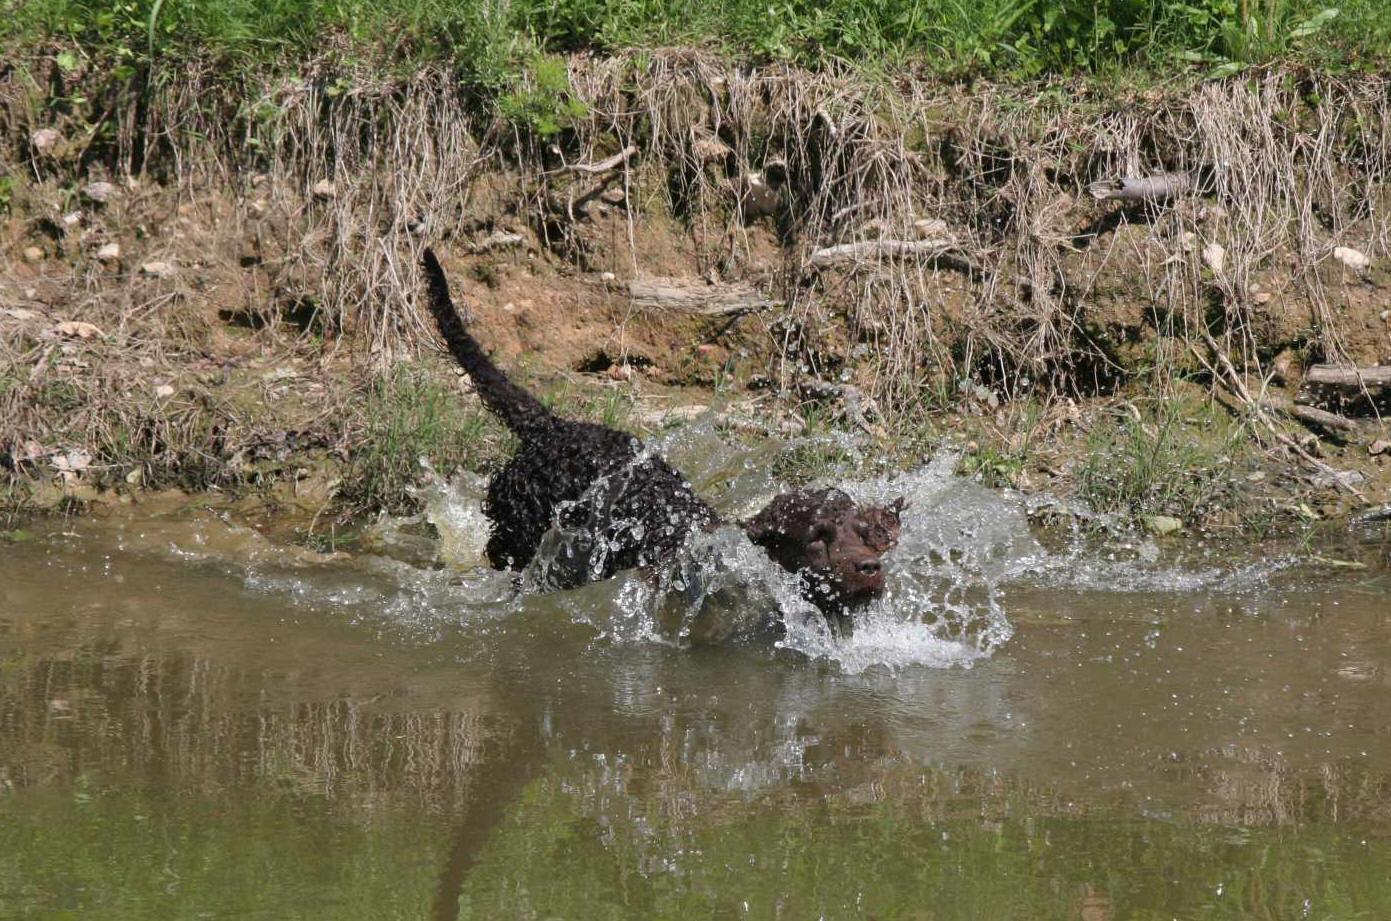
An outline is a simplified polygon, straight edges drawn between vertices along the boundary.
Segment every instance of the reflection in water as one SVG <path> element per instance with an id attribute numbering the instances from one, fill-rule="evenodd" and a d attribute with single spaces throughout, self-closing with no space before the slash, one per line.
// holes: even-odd
<path id="1" fill-rule="evenodd" d="M 365 557 L 351 562 L 280 557 L 262 539 L 206 518 L 79 523 L 76 537 L 52 531 L 0 554 L 0 852 L 0 916 L 239 917 L 886 918 L 1391 917 L 1391 854 L 1391 604 L 1376 575 L 1359 584 L 1319 583 L 1293 567 L 1193 584 L 1195 571 L 1257 572 L 1217 561 L 1176 572 L 1147 553 L 1120 563 L 1077 554 L 1067 568 L 1029 539 L 1016 509 L 988 494 L 951 504 L 918 480 L 918 527 L 897 566 L 915 604 L 960 605 L 950 634 L 861 635 L 860 646 L 676 648 L 629 631 L 621 580 L 555 596 L 518 596 L 507 577 Z M 1014 629 L 981 643 L 994 610 L 1008 611 Z"/>

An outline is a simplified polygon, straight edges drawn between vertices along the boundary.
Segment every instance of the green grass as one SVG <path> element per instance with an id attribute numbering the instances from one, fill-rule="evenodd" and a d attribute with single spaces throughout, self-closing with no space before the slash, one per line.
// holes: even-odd
<path id="1" fill-rule="evenodd" d="M 458 469 L 480 469 L 499 455 L 507 440 L 500 424 L 475 404 L 465 404 L 458 393 L 440 384 L 419 367 L 404 365 L 369 384 L 363 404 L 362 437 L 353 439 L 357 446 L 350 456 L 341 497 L 351 508 L 399 511 L 412 507 L 411 487 L 421 482 L 423 459 L 445 476 Z"/>
<path id="2" fill-rule="evenodd" d="M 449 62 L 465 79 L 483 86 L 511 87 L 517 75 L 540 54 L 684 45 L 712 47 L 761 60 L 792 60 L 816 66 L 837 59 L 867 66 L 910 67 L 947 75 L 977 74 L 1027 78 L 1056 73 L 1119 71 L 1141 65 L 1167 77 L 1177 69 L 1222 74 L 1275 58 L 1305 58 L 1327 64 L 1375 66 L 1391 39 L 1391 5 L 1379 0 L 1003 0 L 457 0 L 128 0 L 116 3 L 87 0 L 27 0 L 0 22 L 0 44 L 36 48 L 57 39 L 67 54 L 58 63 L 79 68 L 84 55 L 111 61 L 133 74 L 143 64 L 193 55 L 246 60 L 295 59 L 332 49 L 378 62 L 411 65 L 426 60 Z"/>
<path id="3" fill-rule="evenodd" d="M 416 506 L 410 489 L 422 482 L 424 459 L 436 472 L 447 476 L 458 470 L 487 471 L 511 454 L 511 436 L 500 421 L 473 399 L 467 399 L 419 365 L 401 365 L 385 376 L 376 378 L 367 386 L 359 420 L 355 422 L 351 451 L 340 497 L 351 511 L 384 509 L 398 513 Z M 541 396 L 543 403 L 563 417 L 593 421 L 615 428 L 627 428 L 633 407 L 633 394 L 627 389 L 578 387 L 563 383 L 557 387 L 539 387 L 525 368 L 509 369 L 515 379 Z"/>
<path id="4" fill-rule="evenodd" d="M 1078 492 L 1097 511 L 1133 516 L 1162 513 L 1191 523 L 1231 504 L 1236 464 L 1250 448 L 1250 435 L 1205 397 L 1184 395 L 1157 399 L 1152 405 L 1120 411 L 1110 422 L 1095 427 L 1089 439 L 1088 452 L 1078 478 Z"/>

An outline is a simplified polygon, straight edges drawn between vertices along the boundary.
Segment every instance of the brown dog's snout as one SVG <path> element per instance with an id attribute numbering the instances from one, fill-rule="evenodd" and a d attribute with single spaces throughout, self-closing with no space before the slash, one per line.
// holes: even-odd
<path id="1" fill-rule="evenodd" d="M 876 576 L 882 572 L 883 566 L 879 560 L 874 559 L 860 562 L 856 567 L 856 571 L 862 575 L 867 576 Z"/>

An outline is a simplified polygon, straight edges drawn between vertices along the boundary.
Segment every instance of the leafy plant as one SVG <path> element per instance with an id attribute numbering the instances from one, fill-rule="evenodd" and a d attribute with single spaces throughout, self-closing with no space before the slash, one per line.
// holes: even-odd
<path id="1" fill-rule="evenodd" d="M 586 105 L 572 94 L 566 60 L 558 56 L 537 54 L 532 59 L 516 88 L 498 99 L 498 110 L 504 117 L 544 138 L 554 136 L 588 114 Z"/>

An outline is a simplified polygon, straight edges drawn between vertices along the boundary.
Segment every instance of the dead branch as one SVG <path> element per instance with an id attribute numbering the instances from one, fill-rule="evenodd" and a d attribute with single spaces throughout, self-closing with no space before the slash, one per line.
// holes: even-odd
<path id="1" fill-rule="evenodd" d="M 508 248 L 520 245 L 524 242 L 524 238 L 521 234 L 509 232 L 498 231 L 479 241 L 470 246 L 470 253 L 475 254 L 483 254 L 496 249 Z"/>
<path id="2" fill-rule="evenodd" d="M 1347 491 L 1359 499 L 1363 499 L 1361 492 L 1344 478 L 1341 472 L 1313 456 L 1292 437 L 1278 427 L 1270 417 L 1263 403 L 1252 396 L 1230 359 L 1209 333 L 1204 330 L 1201 334 L 1210 351 L 1220 366 L 1222 374 L 1213 374 L 1215 378 L 1225 384 L 1246 407 L 1252 418 L 1258 422 L 1280 443 L 1312 467 L 1331 479 L 1333 483 Z M 1213 370 L 1195 346 L 1194 353 L 1204 365 Z"/>
<path id="3" fill-rule="evenodd" d="M 750 286 L 736 285 L 712 285 L 675 278 L 659 277 L 640 277 L 626 283 L 627 291 L 635 306 L 643 309 L 711 317 L 736 316 L 770 307 L 775 303 Z"/>
<path id="4" fill-rule="evenodd" d="M 1089 187 L 1091 195 L 1098 200 L 1113 200 L 1154 203 L 1188 195 L 1196 188 L 1194 174 L 1185 173 L 1163 173 L 1152 176 L 1136 178 L 1124 177 L 1093 182 Z"/>
<path id="5" fill-rule="evenodd" d="M 1349 368 L 1317 363 L 1309 368 L 1305 378 L 1306 383 L 1327 386 L 1360 389 L 1367 386 L 1391 387 L 1391 366 L 1375 366 L 1360 368 Z"/>
<path id="6" fill-rule="evenodd" d="M 809 259 L 810 265 L 820 268 L 847 263 L 857 263 L 886 258 L 901 258 L 909 256 L 924 256 L 933 258 L 959 251 L 959 245 L 952 239 L 937 238 L 912 241 L 900 240 L 884 240 L 862 241 L 831 246 L 815 251 Z"/>
<path id="7" fill-rule="evenodd" d="M 630 144 L 617 154 L 598 162 L 568 164 L 550 172 L 553 173 L 573 173 L 598 174 L 612 170 L 623 164 L 632 157 L 638 153 L 638 147 Z"/>
<path id="8" fill-rule="evenodd" d="M 1291 407 L 1291 415 L 1302 422 L 1316 426 L 1325 431 L 1335 435 L 1340 434 L 1354 437 L 1362 434 L 1362 428 L 1357 423 L 1338 414 L 1300 404 Z"/>

